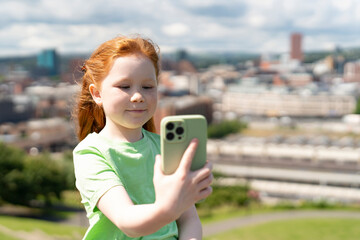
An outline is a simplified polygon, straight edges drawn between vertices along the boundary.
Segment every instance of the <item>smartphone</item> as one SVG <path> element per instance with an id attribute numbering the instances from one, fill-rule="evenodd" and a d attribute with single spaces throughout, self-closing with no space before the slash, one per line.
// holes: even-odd
<path id="1" fill-rule="evenodd" d="M 175 172 L 181 160 L 184 153 L 192 139 L 197 138 L 198 140 L 198 146 L 194 157 L 192 161 L 191 170 L 197 170 L 204 166 L 206 162 L 206 153 L 207 131 L 207 122 L 204 116 L 200 115 L 179 115 L 177 116 L 168 116 L 163 118 L 160 125 L 161 149 L 162 165 L 162 169 L 165 174 L 171 174 Z"/>

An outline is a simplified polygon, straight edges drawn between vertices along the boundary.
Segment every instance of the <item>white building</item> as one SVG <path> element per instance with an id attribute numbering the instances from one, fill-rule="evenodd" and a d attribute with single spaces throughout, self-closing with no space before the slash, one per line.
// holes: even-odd
<path id="1" fill-rule="evenodd" d="M 356 100 L 354 96 L 338 95 L 331 95 L 327 94 L 321 95 L 309 95 L 285 94 L 280 94 L 268 92 L 266 93 L 247 93 L 241 92 L 229 91 L 223 94 L 221 107 L 223 112 L 230 111 L 242 115 L 281 116 L 306 117 L 319 117 L 342 116 L 353 112 L 356 106 Z"/>

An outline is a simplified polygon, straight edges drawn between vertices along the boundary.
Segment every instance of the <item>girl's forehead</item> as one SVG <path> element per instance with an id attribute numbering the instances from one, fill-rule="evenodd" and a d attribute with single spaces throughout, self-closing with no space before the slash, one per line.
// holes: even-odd
<path id="1" fill-rule="evenodd" d="M 124 65 L 131 65 L 150 64 L 154 67 L 151 61 L 146 55 L 140 54 L 130 54 L 132 55 L 121 56 L 115 59 L 111 68 L 111 69 L 115 67 L 120 67 Z"/>
<path id="2" fill-rule="evenodd" d="M 111 67 L 103 80 L 119 80 L 123 78 L 131 77 L 148 78 L 153 78 L 156 82 L 156 71 L 154 66 L 151 60 L 147 56 L 138 54 L 129 55 L 121 57 L 116 58 L 113 63 Z"/>

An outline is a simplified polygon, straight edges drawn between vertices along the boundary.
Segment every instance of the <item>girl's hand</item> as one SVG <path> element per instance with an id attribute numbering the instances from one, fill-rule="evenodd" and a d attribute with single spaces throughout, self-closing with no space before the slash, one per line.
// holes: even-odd
<path id="1" fill-rule="evenodd" d="M 161 156 L 157 154 L 156 159 L 154 173 L 154 180 L 153 178 L 156 198 L 155 205 L 164 211 L 163 213 L 173 220 L 178 219 L 180 215 L 200 200 L 205 198 L 210 195 L 212 191 L 211 184 L 213 177 L 211 172 L 212 168 L 212 163 L 207 162 L 203 168 L 195 171 L 190 170 L 192 160 L 195 154 L 198 142 L 198 139 L 193 139 L 186 150 L 176 171 L 171 175 L 165 175 L 161 169 Z"/>

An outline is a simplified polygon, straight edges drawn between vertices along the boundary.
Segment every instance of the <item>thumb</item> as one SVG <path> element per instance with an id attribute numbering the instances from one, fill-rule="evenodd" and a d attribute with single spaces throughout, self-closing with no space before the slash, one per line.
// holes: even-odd
<path id="1" fill-rule="evenodd" d="M 198 144 L 198 139 L 194 138 L 190 143 L 184 153 L 180 162 L 178 169 L 183 169 L 181 170 L 189 171 L 192 163 L 192 159 L 194 158 Z"/>

